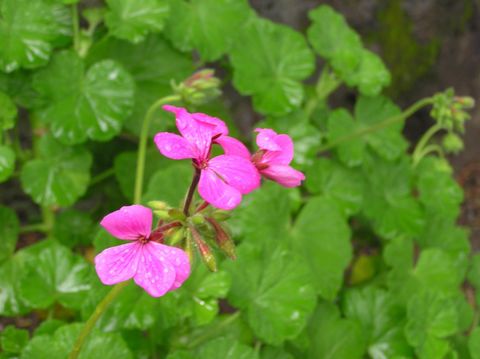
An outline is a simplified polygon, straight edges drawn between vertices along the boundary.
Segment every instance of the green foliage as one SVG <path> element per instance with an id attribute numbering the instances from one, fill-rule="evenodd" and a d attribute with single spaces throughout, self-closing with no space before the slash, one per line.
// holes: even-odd
<path id="1" fill-rule="evenodd" d="M 6 326 L 0 334 L 1 358 L 67 358 L 85 323 L 100 307 L 102 314 L 83 346 L 79 358 L 260 359 L 327 358 L 334 359 L 479 358 L 480 256 L 471 252 L 468 230 L 456 225 L 464 196 L 446 159 L 433 153 L 458 151 L 463 145 L 460 136 L 474 99 L 454 95 L 453 89 L 418 102 L 404 112 L 382 92 L 398 74 L 394 68 L 392 77 L 380 57 L 369 50 L 342 15 L 324 4 L 308 12 L 311 22 L 305 33 L 257 16 L 245 0 L 107 0 L 101 9 L 76 0 L 0 0 L 0 295 L 2 323 L 23 323 L 34 317 L 35 325 L 25 328 Z M 152 141 L 154 134 L 175 128 L 174 116 L 160 109 L 166 103 L 225 119 L 232 137 L 244 133 L 249 149 L 256 147 L 246 130 L 269 127 L 292 138 L 296 149 L 292 165 L 307 175 L 301 188 L 284 188 L 266 178 L 259 189 L 243 196 L 242 204 L 230 213 L 214 211 L 210 205 L 191 217 L 174 208 L 182 204 L 193 174 L 191 160 L 173 161 L 161 156 Z M 182 287 L 156 299 L 130 281 L 109 306 L 101 310 L 102 302 L 112 288 L 101 283 L 92 270 L 96 253 L 128 242 L 115 238 L 98 224 L 107 213 L 134 202 L 148 204 L 157 209 L 153 224 L 166 225 L 165 216 L 175 217 L 176 224 L 195 226 L 203 237 L 203 256 L 216 257 L 217 273 L 208 272 L 195 248 L 190 248 L 192 272 Z M 433 105 L 434 127 L 416 144 L 409 144 L 402 133 L 405 120 L 425 105 Z M 235 126 L 236 99 L 223 97 L 211 102 L 222 87 L 248 97 L 258 115 Z M 180 244 L 192 232 L 175 226 L 154 240 Z M 333 106 L 330 96 L 343 85 L 354 95 L 351 107 Z M 144 172 L 137 176 L 138 159 L 143 157 L 142 141 L 146 140 Z M 399 49 L 404 49 L 409 38 L 409 24 L 403 29 Z M 422 63 L 402 75 L 418 77 L 424 71 Z M 221 241 L 231 247 L 228 258 L 214 244 Z M 439 129 L 446 133 L 438 145 L 429 140 Z M 421 49 L 416 47 L 405 52 L 407 63 Z M 195 193 L 190 212 L 202 204 Z M 134 196 L 134 187 L 141 182 L 143 192 Z M 403 83 L 389 89 L 404 91 Z M 212 155 L 222 154 L 215 144 Z M 382 35 L 390 41 L 391 32 Z"/>

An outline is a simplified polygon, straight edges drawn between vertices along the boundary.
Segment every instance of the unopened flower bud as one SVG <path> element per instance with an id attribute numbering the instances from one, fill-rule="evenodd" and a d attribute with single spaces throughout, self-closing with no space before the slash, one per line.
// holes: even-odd
<path id="1" fill-rule="evenodd" d="M 457 97 L 455 98 L 456 102 L 460 104 L 462 107 L 463 108 L 468 109 L 473 108 L 475 104 L 475 100 L 471 97 L 467 96 L 462 96 L 464 97 Z"/>
<path id="2" fill-rule="evenodd" d="M 221 92 L 219 88 L 221 84 L 220 80 L 214 76 L 214 70 L 210 69 L 204 69 L 195 73 L 178 85 L 172 84 L 172 86 L 175 92 L 182 97 L 185 102 L 197 105 L 203 104 L 219 96 Z"/>
<path id="3" fill-rule="evenodd" d="M 175 227 L 177 228 L 173 228 L 167 233 L 165 234 L 169 237 L 168 239 L 169 245 L 175 245 L 183 240 L 185 236 L 185 232 L 184 228 L 180 227 Z"/>
<path id="4" fill-rule="evenodd" d="M 199 224 L 204 224 L 205 222 L 205 217 L 199 213 L 195 213 L 191 218 L 191 219 L 193 223 L 198 225 Z"/>
<path id="5" fill-rule="evenodd" d="M 160 218 L 161 219 L 168 219 L 170 218 L 169 214 L 167 210 L 154 210 L 154 214 Z"/>
<path id="6" fill-rule="evenodd" d="M 186 219 L 185 214 L 180 210 L 175 208 L 171 208 L 173 209 L 168 210 L 168 213 L 171 219 L 174 220 L 182 220 L 182 221 Z"/>
<path id="7" fill-rule="evenodd" d="M 206 218 L 213 228 L 215 232 L 215 239 L 219 247 L 227 256 L 233 260 L 237 259 L 236 258 L 236 250 L 235 245 L 233 241 L 230 236 L 224 229 L 215 219 L 211 218 Z"/>
<path id="8" fill-rule="evenodd" d="M 463 150 L 464 146 L 463 141 L 459 136 L 451 132 L 449 133 L 443 137 L 442 143 L 443 147 L 447 152 L 452 153 L 457 153 Z"/>
<path id="9" fill-rule="evenodd" d="M 148 206 L 154 210 L 163 210 L 168 208 L 168 204 L 166 202 L 162 201 L 150 201 L 149 203 L 148 201 Z"/>
<path id="10" fill-rule="evenodd" d="M 209 269 L 210 271 L 215 272 L 217 271 L 217 267 L 216 260 L 209 246 L 202 238 L 200 234 L 195 227 L 191 226 L 190 231 L 194 242 L 197 247 L 201 257 L 203 261 Z"/>

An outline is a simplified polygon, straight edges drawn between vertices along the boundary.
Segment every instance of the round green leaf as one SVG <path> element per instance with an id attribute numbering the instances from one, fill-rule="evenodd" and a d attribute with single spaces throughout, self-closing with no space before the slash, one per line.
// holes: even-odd
<path id="1" fill-rule="evenodd" d="M 21 255 L 15 255 L 0 266 L 0 315 L 11 316 L 21 314 L 25 314 L 27 311 L 27 306 L 19 295 L 19 282 L 24 272 L 23 268 L 24 262 Z"/>
<path id="2" fill-rule="evenodd" d="M 85 245 L 89 244 L 93 241 L 94 233 L 94 225 L 92 220 L 88 214 L 82 211 L 71 209 L 67 209 L 59 214 L 56 218 L 53 230 L 53 237 L 65 246 L 72 247 L 79 245 Z"/>
<path id="3" fill-rule="evenodd" d="M 480 359 L 480 327 L 477 327 L 471 334 L 468 341 L 468 345 L 470 353 L 472 359 Z"/>
<path id="4" fill-rule="evenodd" d="M 0 91 L 0 130 L 5 130 L 10 129 L 14 127 L 14 121 L 17 116 L 17 107 L 9 96 L 3 92 Z"/>
<path id="5" fill-rule="evenodd" d="M 26 346 L 22 352 L 21 359 L 41 359 L 45 358 L 54 359 L 65 359 L 65 355 L 69 353 L 63 353 L 59 345 L 53 340 L 51 336 L 47 335 L 40 335 L 33 338 Z"/>
<path id="6" fill-rule="evenodd" d="M 182 0 L 172 1 L 171 16 L 167 24 L 166 34 L 173 44 L 183 51 L 197 50 L 204 61 L 213 61 L 218 59 L 229 50 L 246 21 L 251 11 L 246 0 L 194 0 L 187 2 Z"/>
<path id="7" fill-rule="evenodd" d="M 105 22 L 109 29 L 110 33 L 119 38 L 127 40 L 136 43 L 142 41 L 149 32 L 158 32 L 163 29 L 165 20 L 169 14 L 169 4 L 167 0 L 106 0 L 109 8 L 105 16 Z"/>
<path id="8" fill-rule="evenodd" d="M 330 300 L 334 299 L 343 282 L 344 272 L 350 262 L 352 255 L 352 248 L 350 242 L 350 230 L 345 218 L 341 213 L 335 203 L 323 197 L 315 197 L 310 199 L 300 213 L 295 223 L 294 230 L 295 242 L 310 268 L 315 285 L 318 293 L 323 297 Z"/>
<path id="9" fill-rule="evenodd" d="M 252 95 L 254 106 L 260 113 L 277 114 L 282 114 L 290 111 L 300 106 L 304 96 L 304 90 L 301 81 L 308 77 L 314 70 L 314 57 L 303 36 L 288 27 L 259 19 L 252 19 L 240 34 L 235 47 L 231 51 L 230 56 L 234 71 L 234 85 L 243 95 Z"/>
<path id="10" fill-rule="evenodd" d="M 6 146 L 0 146 L 0 183 L 5 181 L 10 178 L 14 171 L 15 167 L 15 153 L 10 147 Z"/>
<path id="11" fill-rule="evenodd" d="M 194 68 L 191 56 L 178 52 L 160 35 L 152 34 L 139 44 L 134 44 L 116 39 L 109 39 L 93 46 L 89 53 L 88 63 L 93 63 L 107 59 L 112 59 L 120 63 L 134 78 L 136 87 L 135 92 L 135 105 L 132 113 L 125 122 L 125 127 L 139 136 L 144 118 L 149 107 L 160 98 L 172 94 L 171 81 L 180 82 L 193 73 Z M 165 130 L 174 123 L 166 112 L 158 110 L 151 121 L 149 132 L 152 136 L 156 133 Z"/>
<path id="12" fill-rule="evenodd" d="M 47 101 L 48 105 L 39 111 L 40 118 L 50 124 L 53 135 L 61 141 L 67 144 L 83 143 L 88 138 L 101 141 L 109 140 L 120 132 L 124 121 L 130 114 L 134 103 L 134 82 L 131 76 L 118 64 L 110 59 L 93 64 L 85 73 L 85 66 L 82 59 L 72 51 L 63 51 L 56 55 L 47 68 L 39 72 L 34 78 L 34 87 Z"/>
<path id="13" fill-rule="evenodd" d="M 11 257 L 15 249 L 18 237 L 19 231 L 19 221 L 14 211 L 8 207 L 0 206 L 0 263 Z"/>
<path id="14" fill-rule="evenodd" d="M 220 338 L 211 341 L 202 346 L 195 357 L 199 359 L 258 359 L 258 355 L 253 348 L 249 347 L 234 340 L 225 338 Z"/>
<path id="15" fill-rule="evenodd" d="M 19 291 L 23 300 L 35 308 L 46 308 L 52 305 L 57 300 L 63 305 L 69 308 L 79 309 L 87 293 L 91 289 L 90 278 L 92 267 L 83 258 L 73 254 L 69 249 L 52 240 L 45 240 L 22 250 L 25 257 L 25 267 L 23 275 L 20 281 Z"/>
<path id="16" fill-rule="evenodd" d="M 3 71 L 10 72 L 22 67 L 31 69 L 45 65 L 48 61 L 54 45 L 63 43 L 70 37 L 72 28 L 70 10 L 61 4 L 48 0 L 3 0 L 0 4 L 0 67 Z"/>
<path id="17" fill-rule="evenodd" d="M 239 248 L 237 261 L 227 263 L 227 268 L 232 276 L 232 287 L 228 297 L 230 302 L 245 312 L 248 322 L 256 335 L 269 344 L 279 344 L 286 340 L 295 338 L 305 326 L 308 318 L 315 306 L 316 298 L 307 268 L 303 260 L 290 250 L 285 249 L 283 245 L 277 244 L 271 249 L 257 244 L 243 243 Z"/>
<path id="18" fill-rule="evenodd" d="M 70 206 L 84 194 L 87 189 L 90 178 L 90 167 L 92 162 L 92 158 L 89 152 L 81 147 L 70 147 L 62 145 L 50 136 L 47 135 L 41 138 L 39 145 L 39 158 L 27 162 L 22 169 L 21 176 L 21 180 L 24 191 L 30 195 L 36 203 L 47 206 L 51 205 Z"/>

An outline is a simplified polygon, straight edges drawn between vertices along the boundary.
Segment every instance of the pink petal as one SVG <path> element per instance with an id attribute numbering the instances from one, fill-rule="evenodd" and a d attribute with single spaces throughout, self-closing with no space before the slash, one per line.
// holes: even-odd
<path id="1" fill-rule="evenodd" d="M 174 290 L 180 287 L 187 278 L 189 277 L 191 268 L 190 267 L 190 263 L 188 255 L 182 250 L 178 248 L 161 244 L 155 242 L 151 242 L 150 245 L 151 252 L 160 260 L 164 259 L 168 260 L 175 270 L 176 276 L 173 284 L 170 290 Z"/>
<path id="2" fill-rule="evenodd" d="M 95 257 L 95 269 L 102 283 L 108 285 L 114 284 L 131 279 L 136 273 L 141 251 L 141 244 L 134 242 L 108 248 L 103 251 Z"/>
<path id="3" fill-rule="evenodd" d="M 251 155 L 249 151 L 245 145 L 240 141 L 232 137 L 228 136 L 220 136 L 219 138 L 215 139 L 215 143 L 219 144 L 223 149 L 226 155 L 233 155 L 243 157 L 250 160 Z"/>
<path id="4" fill-rule="evenodd" d="M 220 135 L 228 135 L 229 132 L 227 127 L 224 121 L 223 121 L 218 118 L 214 117 L 201 113 L 193 113 L 192 116 L 194 119 L 204 124 L 211 125 L 215 126 L 214 127 L 213 136 Z"/>
<path id="5" fill-rule="evenodd" d="M 131 205 L 122 207 L 118 210 L 111 213 L 104 217 L 100 223 L 108 232 L 119 239 L 130 240 L 135 240 L 144 237 L 149 237 L 151 232 L 152 220 L 153 215 L 151 209 L 140 205 Z"/>
<path id="6" fill-rule="evenodd" d="M 275 143 L 282 149 L 278 151 L 267 151 L 263 156 L 261 162 L 264 163 L 280 165 L 289 165 L 293 158 L 294 154 L 294 145 L 292 140 L 289 135 L 284 134 L 280 134 L 282 135 L 277 135 L 275 139 Z"/>
<path id="7" fill-rule="evenodd" d="M 209 160 L 208 167 L 217 173 L 226 183 L 240 191 L 243 194 L 249 193 L 260 186 L 260 176 L 256 168 L 249 159 L 237 156 L 221 155 Z"/>
<path id="8" fill-rule="evenodd" d="M 277 133 L 271 129 L 264 129 L 258 128 L 254 130 L 258 133 L 256 141 L 256 142 L 259 148 L 264 150 L 275 151 L 279 151 L 282 149 L 281 148 L 276 142 Z"/>
<path id="9" fill-rule="evenodd" d="M 136 274 L 134 276 L 135 283 L 143 288 L 149 294 L 153 297 L 158 297 L 162 296 L 172 288 L 176 275 L 174 266 L 169 262 L 167 257 L 157 253 L 157 249 L 153 242 L 149 242 L 143 246 L 142 244 L 140 257 Z"/>
<path id="10" fill-rule="evenodd" d="M 260 171 L 262 175 L 276 182 L 285 187 L 295 187 L 301 185 L 301 182 L 306 178 L 302 172 L 296 170 L 290 166 L 282 165 L 270 165 L 269 167 Z"/>
<path id="11" fill-rule="evenodd" d="M 230 210 L 236 207 L 241 202 L 242 196 L 240 191 L 227 184 L 221 179 L 217 175 L 212 169 L 206 168 L 208 169 L 202 170 L 199 183 L 198 190 L 202 198 L 213 206 L 220 209 L 226 210 Z"/>
<path id="12" fill-rule="evenodd" d="M 168 105 L 163 106 L 164 109 L 175 114 L 177 127 L 181 134 L 190 144 L 196 148 L 195 152 L 197 156 L 196 158 L 200 160 L 205 159 L 208 155 L 211 145 L 214 132 L 216 126 L 208 123 L 196 121 L 186 109 Z"/>
<path id="13" fill-rule="evenodd" d="M 154 141 L 160 152 L 166 157 L 177 160 L 191 158 L 195 158 L 197 155 L 189 142 L 184 138 L 178 135 L 165 132 L 155 134 Z"/>

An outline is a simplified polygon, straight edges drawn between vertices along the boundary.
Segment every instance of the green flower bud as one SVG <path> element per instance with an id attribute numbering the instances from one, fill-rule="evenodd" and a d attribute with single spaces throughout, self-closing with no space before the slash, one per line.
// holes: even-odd
<path id="1" fill-rule="evenodd" d="M 190 232 L 193 240 L 196 246 L 203 261 L 210 271 L 215 272 L 217 271 L 217 266 L 215 257 L 212 252 L 209 246 L 203 239 L 199 233 L 194 226 L 190 226 Z"/>
<path id="2" fill-rule="evenodd" d="M 169 215 L 168 211 L 164 210 L 153 210 L 154 214 L 160 218 L 165 220 L 170 219 L 170 215 Z"/>
<path id="3" fill-rule="evenodd" d="M 219 96 L 221 93 L 220 89 L 221 81 L 214 76 L 214 70 L 210 69 L 204 69 L 195 73 L 178 85 L 173 83 L 172 86 L 176 94 L 180 95 L 184 102 L 196 105 L 200 105 L 206 103 Z"/>
<path id="4" fill-rule="evenodd" d="M 457 153 L 463 150 L 464 146 L 462 138 L 455 134 L 450 132 L 451 133 L 449 133 L 443 137 L 442 143 L 443 147 L 447 152 L 452 153 Z"/>
<path id="5" fill-rule="evenodd" d="M 148 206 L 154 210 L 164 210 L 168 208 L 168 204 L 166 202 L 160 201 L 150 201 L 149 203 L 148 201 Z"/>

